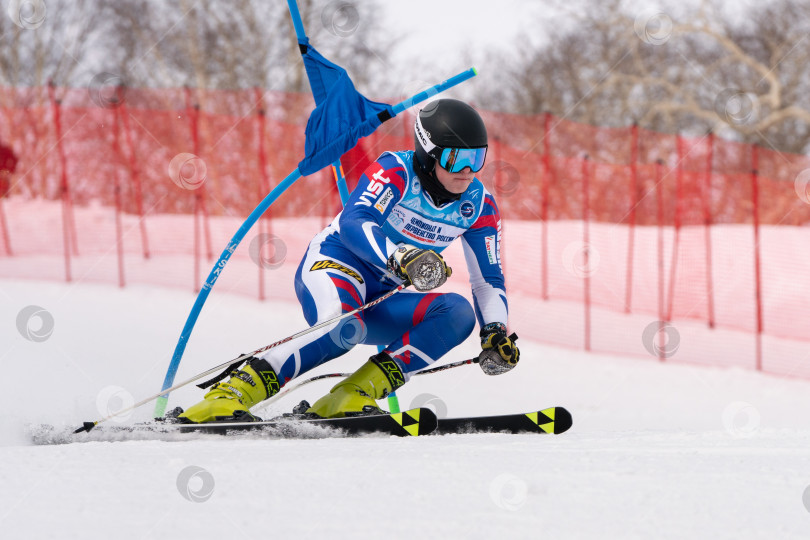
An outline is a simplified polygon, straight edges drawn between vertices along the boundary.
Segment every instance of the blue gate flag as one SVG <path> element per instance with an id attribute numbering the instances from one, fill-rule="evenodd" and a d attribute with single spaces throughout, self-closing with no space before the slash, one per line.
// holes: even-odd
<path id="1" fill-rule="evenodd" d="M 333 86 L 336 80 L 343 74 L 345 74 L 345 70 L 327 60 L 310 45 L 307 36 L 302 39 L 300 37 L 298 41 L 302 56 L 304 65 L 316 105 L 322 103 L 326 97 L 329 89 Z"/>
<path id="2" fill-rule="evenodd" d="M 313 47 L 305 42 L 300 44 L 306 47 L 304 61 L 317 106 L 307 121 L 305 147 L 306 157 L 299 163 L 298 168 L 302 175 L 309 175 L 329 165 L 338 159 L 355 145 L 359 139 L 370 134 L 386 120 L 394 116 L 392 105 L 371 101 L 357 91 L 345 70 L 325 58 Z"/>

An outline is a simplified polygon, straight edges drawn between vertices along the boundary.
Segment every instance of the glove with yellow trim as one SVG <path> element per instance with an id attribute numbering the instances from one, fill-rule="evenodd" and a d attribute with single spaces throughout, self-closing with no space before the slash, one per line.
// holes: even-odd
<path id="1" fill-rule="evenodd" d="M 443 285 L 452 273 L 452 269 L 448 267 L 441 256 L 432 250 L 423 249 L 407 244 L 401 244 L 388 259 L 387 266 L 392 273 L 409 284 L 413 284 L 418 291 L 428 291 Z"/>
<path id="2" fill-rule="evenodd" d="M 498 375 L 513 369 L 519 361 L 520 351 L 515 343 L 518 338 L 517 334 L 513 333 L 507 337 L 505 324 L 496 322 L 487 324 L 481 328 L 480 334 L 482 350 L 478 357 L 479 363 L 483 371 L 488 375 Z"/>

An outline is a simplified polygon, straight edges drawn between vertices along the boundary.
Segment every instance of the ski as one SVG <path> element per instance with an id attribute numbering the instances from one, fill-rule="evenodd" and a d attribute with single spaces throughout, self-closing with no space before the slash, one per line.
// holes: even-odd
<path id="1" fill-rule="evenodd" d="M 378 414 L 335 418 L 302 418 L 297 415 L 289 415 L 265 421 L 249 422 L 215 422 L 200 424 L 173 424 L 179 431 L 225 434 L 238 431 L 267 430 L 294 437 L 296 433 L 301 433 L 301 428 L 314 427 L 326 430 L 334 430 L 343 435 L 353 436 L 380 433 L 404 437 L 426 435 L 436 430 L 438 423 L 435 413 L 430 408 L 417 408 L 397 413 Z"/>
<path id="2" fill-rule="evenodd" d="M 282 416 L 268 420 L 249 422 L 216 422 L 197 424 L 189 424 L 167 421 L 154 421 L 132 425 L 106 425 L 97 427 L 90 432 L 73 433 L 47 425 L 29 426 L 29 434 L 33 443 L 39 445 L 100 441 L 167 440 L 176 441 L 187 440 L 190 434 L 214 434 L 223 436 L 243 434 L 252 437 L 281 438 L 303 438 L 352 437 L 377 434 L 405 437 L 427 435 L 436 430 L 438 424 L 436 414 L 430 408 L 416 408 L 402 412 L 326 419 L 302 417 L 294 414 Z"/>
<path id="3" fill-rule="evenodd" d="M 439 419 L 436 434 L 501 433 L 525 433 L 558 434 L 565 432 L 572 426 L 572 417 L 569 411 L 562 407 L 552 407 L 537 411 L 524 413 L 489 416 L 482 416 Z"/>

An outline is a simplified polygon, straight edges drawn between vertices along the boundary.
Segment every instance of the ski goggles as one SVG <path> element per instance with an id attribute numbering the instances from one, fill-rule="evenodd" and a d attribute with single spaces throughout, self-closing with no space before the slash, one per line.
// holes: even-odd
<path id="1" fill-rule="evenodd" d="M 454 173 L 460 172 L 465 168 L 469 166 L 472 172 L 477 172 L 481 170 L 484 164 L 487 152 L 487 146 L 480 148 L 446 148 L 442 149 L 441 154 L 438 160 L 440 166 L 449 172 Z"/>

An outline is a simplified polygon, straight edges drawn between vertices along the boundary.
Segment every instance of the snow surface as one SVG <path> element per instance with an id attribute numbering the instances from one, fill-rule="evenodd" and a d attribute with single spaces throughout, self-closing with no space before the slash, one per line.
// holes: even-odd
<path id="1" fill-rule="evenodd" d="M 73 427 L 158 391 L 177 337 L 195 296 L 187 292 L 154 288 L 0 280 L 0 366 L 7 377 L 0 396 L 0 528 L 3 538 L 364 538 L 810 538 L 810 381 L 780 378 L 743 370 L 702 367 L 593 355 L 521 341 L 522 361 L 514 372 L 489 378 L 473 365 L 414 379 L 399 392 L 402 405 L 428 401 L 449 416 L 517 412 L 561 404 L 573 412 L 574 428 L 564 435 L 453 435 L 409 439 L 391 438 L 283 440 L 206 436 L 193 440 L 157 440 L 33 446 L 25 425 L 46 423 Z M 306 327 L 297 304 L 258 301 L 214 292 L 203 312 L 178 374 L 178 381 Z M 265 415 L 288 410 L 300 399 L 314 400 L 335 382 L 315 382 L 274 403 Z M 373 351 L 362 347 L 312 373 L 353 370 Z M 190 405 L 203 395 L 193 386 L 173 393 L 170 405 Z M 474 337 L 445 359 L 451 362 L 477 353 Z M 149 418 L 151 403 L 124 420 L 129 423 Z"/>

